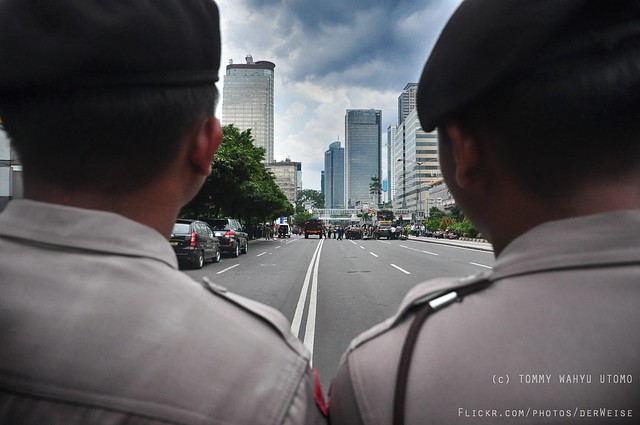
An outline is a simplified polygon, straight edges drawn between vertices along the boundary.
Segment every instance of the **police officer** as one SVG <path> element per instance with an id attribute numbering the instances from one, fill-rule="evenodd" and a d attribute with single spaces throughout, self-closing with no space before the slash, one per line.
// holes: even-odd
<path id="1" fill-rule="evenodd" d="M 331 390 L 330 413 L 331 424 L 582 423 L 636 423 L 640 408 L 640 308 L 640 71 L 640 1 L 632 0 L 609 2 L 582 0 L 465 0 L 449 20 L 425 66 L 419 84 L 417 107 L 424 130 L 439 129 L 439 158 L 446 183 L 463 211 L 492 242 L 497 259 L 491 272 L 460 279 L 436 279 L 417 286 L 404 299 L 396 316 L 356 338 L 345 354 Z"/>
<path id="2" fill-rule="evenodd" d="M 45 1 L 1 0 L 0 5 L 0 117 L 24 165 L 24 200 L 12 200 L 0 217 L 0 422 L 6 424 L 319 424 L 325 421 L 313 397 L 314 381 L 309 366 L 309 354 L 290 333 L 287 321 L 275 310 L 230 293 L 211 282 L 195 282 L 178 270 L 175 256 L 167 241 L 179 209 L 196 194 L 210 171 L 211 160 L 222 139 L 220 124 L 213 116 L 220 59 L 219 11 L 212 0 L 121 0 Z"/>

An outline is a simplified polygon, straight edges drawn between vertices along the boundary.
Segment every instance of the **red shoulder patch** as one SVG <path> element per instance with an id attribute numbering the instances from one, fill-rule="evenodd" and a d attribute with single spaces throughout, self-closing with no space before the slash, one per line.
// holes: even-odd
<path id="1" fill-rule="evenodd" d="M 319 380 L 319 376 L 316 368 L 313 368 L 312 370 L 315 382 L 314 389 L 314 398 L 317 405 L 324 416 L 327 417 L 328 415 L 328 406 L 325 400 L 324 393 L 321 387 L 320 381 Z"/>

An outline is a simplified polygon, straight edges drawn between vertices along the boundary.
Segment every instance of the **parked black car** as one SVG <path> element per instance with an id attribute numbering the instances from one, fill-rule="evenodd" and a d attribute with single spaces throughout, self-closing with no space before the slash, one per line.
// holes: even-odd
<path id="1" fill-rule="evenodd" d="M 186 219 L 178 219 L 173 227 L 170 239 L 170 243 L 173 248 L 179 263 L 182 265 L 189 265 L 199 269 L 203 267 L 205 261 L 210 260 L 217 263 L 221 257 L 221 252 L 219 240 L 215 236 L 211 228 L 204 222 L 196 220 Z"/>
<path id="2" fill-rule="evenodd" d="M 248 251 L 248 235 L 243 228 L 238 220 L 231 218 L 209 218 L 204 220 L 213 230 L 220 243 L 221 252 L 230 254 L 234 257 L 238 257 L 240 253 L 246 254 Z"/>

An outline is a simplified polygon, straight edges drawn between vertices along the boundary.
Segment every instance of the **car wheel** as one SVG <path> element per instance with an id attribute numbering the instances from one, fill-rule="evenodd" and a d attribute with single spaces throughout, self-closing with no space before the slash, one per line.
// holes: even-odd
<path id="1" fill-rule="evenodd" d="M 245 243 L 243 250 L 242 248 L 242 253 L 245 254 L 249 253 L 248 252 L 248 240 L 246 240 Z"/>
<path id="2" fill-rule="evenodd" d="M 235 249 L 233 253 L 232 252 L 232 257 L 237 258 L 239 256 L 240 252 L 239 242 L 235 245 Z"/>
<path id="3" fill-rule="evenodd" d="M 195 268 L 200 269 L 203 267 L 204 263 L 204 255 L 202 251 L 201 250 L 198 254 L 198 255 L 194 264 Z"/>
<path id="4" fill-rule="evenodd" d="M 214 264 L 215 263 L 218 263 L 220 261 L 221 257 L 221 253 L 219 249 L 218 249 L 212 260 Z"/>

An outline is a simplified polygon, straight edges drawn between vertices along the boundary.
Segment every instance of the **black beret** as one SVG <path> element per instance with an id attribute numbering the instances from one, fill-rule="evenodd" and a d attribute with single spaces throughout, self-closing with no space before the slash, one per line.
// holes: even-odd
<path id="1" fill-rule="evenodd" d="M 417 95 L 417 105 L 419 117 L 424 131 L 431 131 L 445 119 L 476 100 L 485 93 L 500 87 L 505 81 L 512 81 L 532 70 L 581 51 L 594 50 L 594 45 L 602 49 L 623 39 L 631 38 L 640 39 L 640 0 L 464 0 L 450 19 L 441 34 L 422 72 Z"/>
<path id="2" fill-rule="evenodd" d="M 105 87 L 126 85 L 141 86 L 178 86 L 212 84 L 217 81 L 220 62 L 219 10 L 213 0 L 0 0 L 0 92 L 63 90 L 70 87 Z"/>

